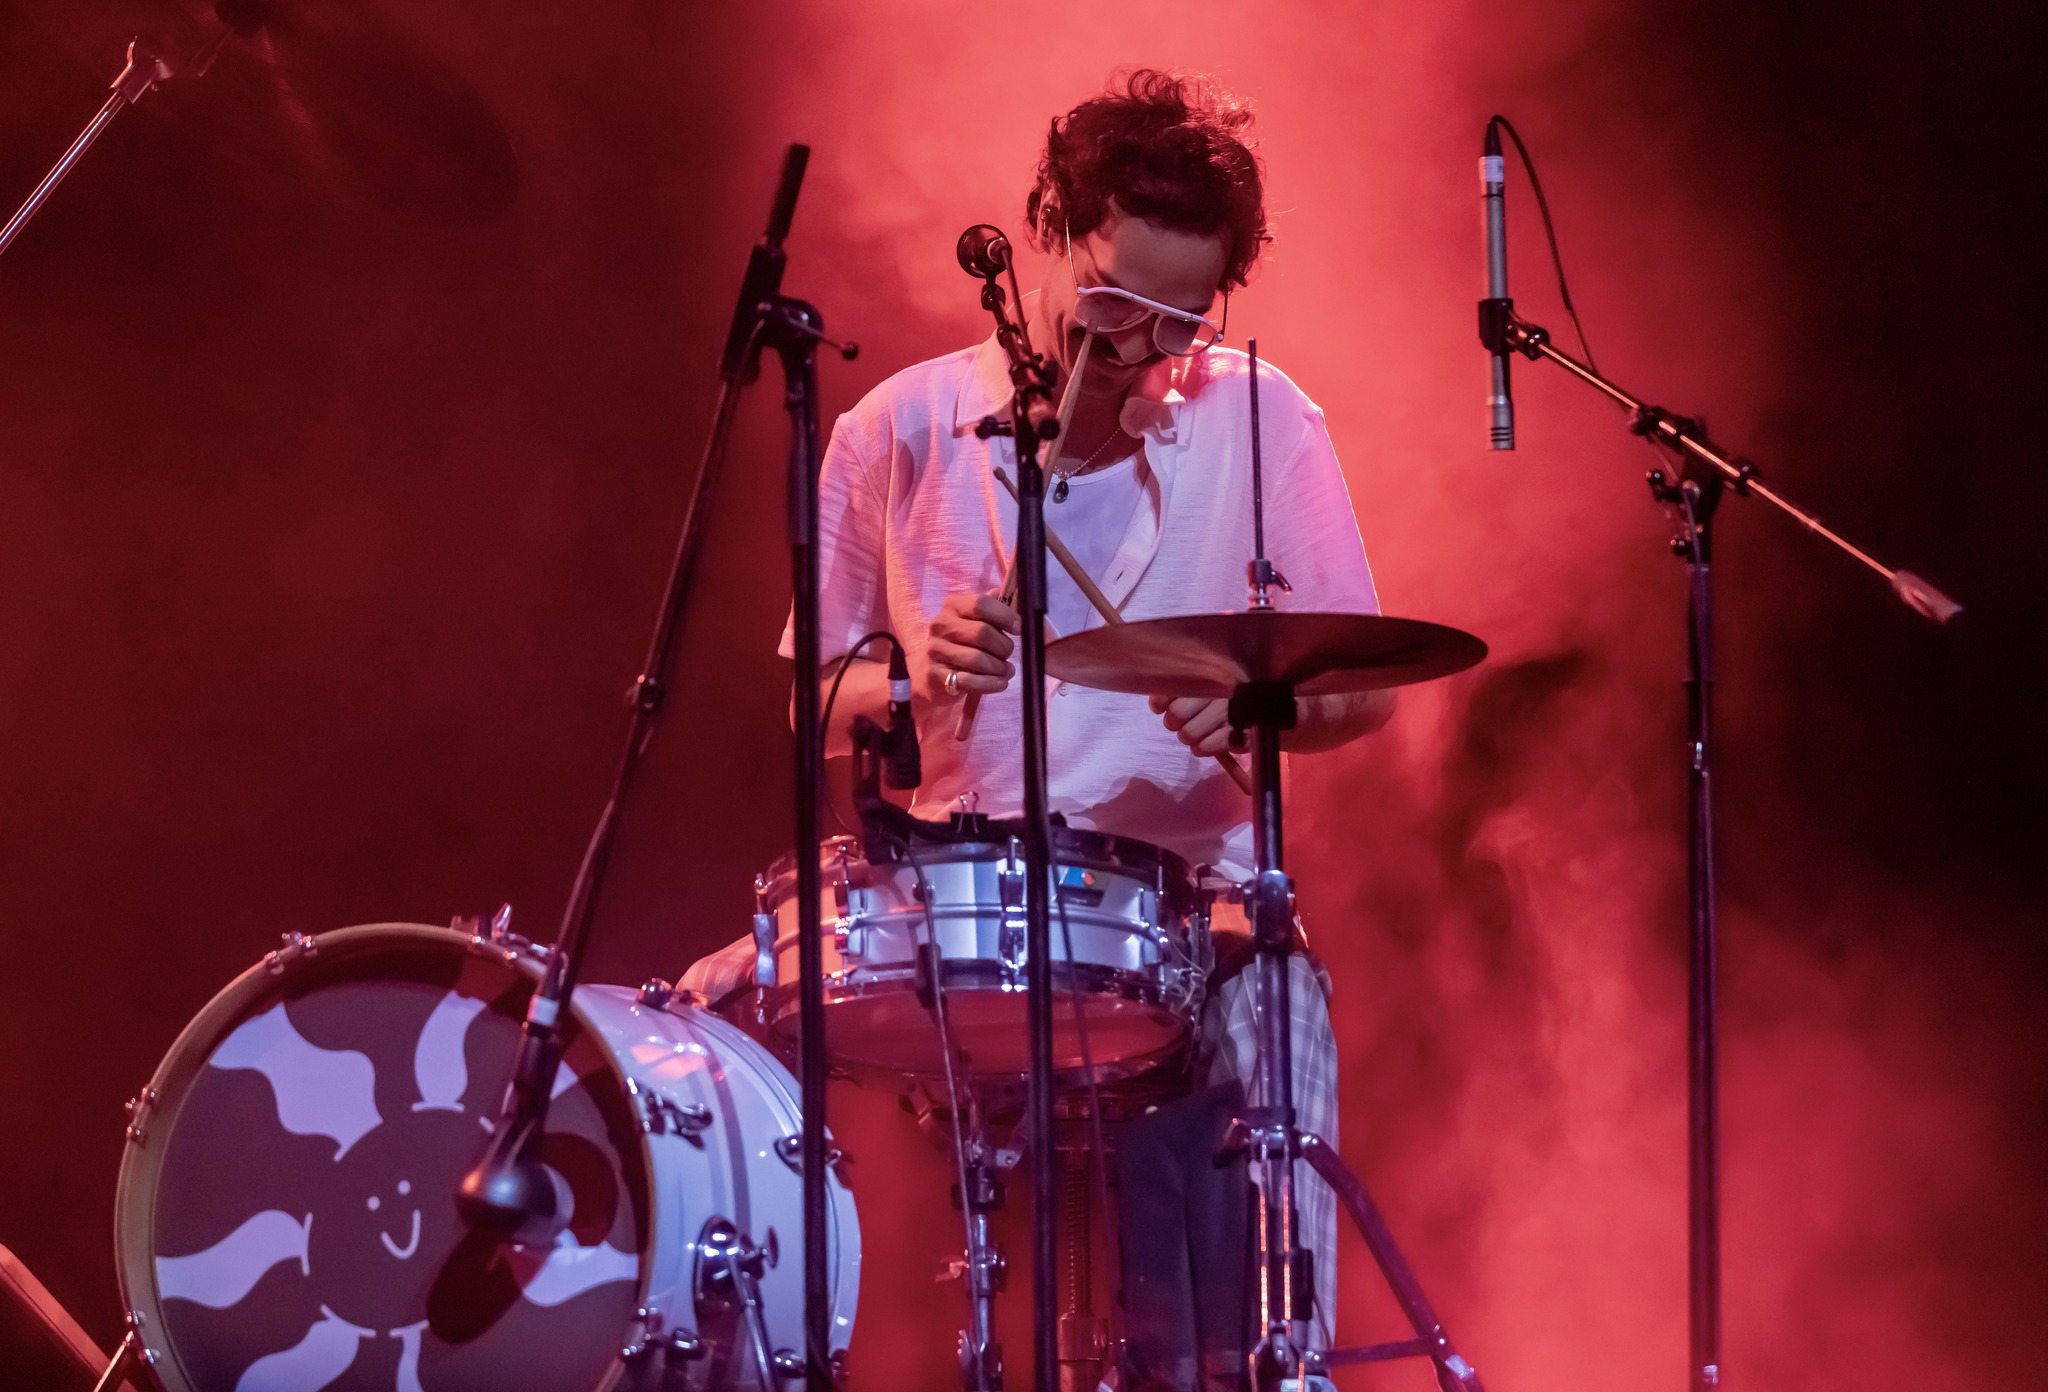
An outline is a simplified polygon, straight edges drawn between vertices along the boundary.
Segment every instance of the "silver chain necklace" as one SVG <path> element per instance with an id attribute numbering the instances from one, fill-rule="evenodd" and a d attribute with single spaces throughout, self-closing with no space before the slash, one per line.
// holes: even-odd
<path id="1" fill-rule="evenodd" d="M 1082 463 L 1071 469 L 1061 470 L 1055 467 L 1056 478 L 1051 498 L 1055 504 L 1063 503 L 1069 495 L 1068 479 L 1074 475 L 1087 471 L 1113 442 L 1121 438 L 1125 433 L 1119 423 L 1112 431 Z"/>

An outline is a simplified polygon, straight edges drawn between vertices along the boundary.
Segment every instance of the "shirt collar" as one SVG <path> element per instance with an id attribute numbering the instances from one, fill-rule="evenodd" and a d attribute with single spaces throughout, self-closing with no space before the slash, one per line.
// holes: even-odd
<path id="1" fill-rule="evenodd" d="M 1122 427 L 1133 436 L 1148 437 L 1162 443 L 1173 443 L 1177 438 L 1179 409 L 1186 402 L 1182 391 L 1196 358 L 1166 359 L 1155 365 L 1135 382 L 1126 400 L 1121 419 Z M 982 418 L 991 414 L 1008 421 L 1014 398 L 1007 357 L 994 334 L 976 350 L 968 380 L 957 398 L 954 425 L 955 436 L 970 432 Z"/>

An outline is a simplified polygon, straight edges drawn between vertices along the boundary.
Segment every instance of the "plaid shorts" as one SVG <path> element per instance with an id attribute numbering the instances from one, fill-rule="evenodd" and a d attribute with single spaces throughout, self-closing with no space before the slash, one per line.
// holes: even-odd
<path id="1" fill-rule="evenodd" d="M 1337 1051 L 1329 1009 L 1330 979 L 1320 960 L 1303 950 L 1290 957 L 1289 1000 L 1293 1100 L 1299 1127 L 1336 1145 L 1338 1132 Z M 1197 1042 L 1195 1081 L 1203 1087 L 1236 1081 L 1252 1106 L 1262 1104 L 1257 1068 L 1258 1008 L 1254 968 L 1247 962 L 1243 969 L 1223 976 L 1206 1001 Z M 1300 1241 L 1313 1253 L 1315 1308 L 1310 1331 L 1311 1347 L 1333 1348 L 1337 1271 L 1338 1202 L 1334 1193 L 1304 1160 L 1295 1162 L 1294 1187 Z"/>

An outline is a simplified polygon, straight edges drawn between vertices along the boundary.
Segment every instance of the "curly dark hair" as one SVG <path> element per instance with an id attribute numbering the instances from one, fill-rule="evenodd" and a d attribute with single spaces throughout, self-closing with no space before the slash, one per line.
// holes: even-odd
<path id="1" fill-rule="evenodd" d="M 1062 235 L 1085 237 L 1118 213 L 1198 236 L 1227 230 L 1230 247 L 1221 289 L 1242 286 L 1270 237 L 1264 212 L 1262 166 L 1243 134 L 1253 119 L 1249 107 L 1205 77 L 1140 68 L 1051 122 L 1035 185 L 1026 202 L 1025 221 L 1043 247 Z"/>

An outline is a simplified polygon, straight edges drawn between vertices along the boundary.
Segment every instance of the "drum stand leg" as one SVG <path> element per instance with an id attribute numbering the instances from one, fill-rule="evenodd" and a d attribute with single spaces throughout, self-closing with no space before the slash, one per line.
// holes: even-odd
<path id="1" fill-rule="evenodd" d="M 992 1228 L 991 1215 L 1003 1208 L 1005 1189 L 1003 1174 L 1015 1163 L 1015 1152 L 992 1150 L 985 1137 L 977 1133 L 965 1139 L 967 1193 L 961 1193 L 957 1182 L 954 1186 L 954 1206 L 967 1215 L 968 1248 L 963 1257 L 948 1271 L 964 1281 L 969 1299 L 969 1326 L 960 1332 L 959 1357 L 963 1387 L 969 1392 L 1002 1392 L 1003 1371 L 1001 1347 L 995 1336 L 996 1300 L 1006 1284 L 1007 1264 Z"/>

